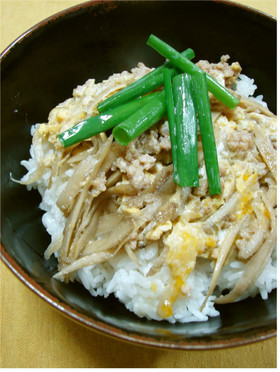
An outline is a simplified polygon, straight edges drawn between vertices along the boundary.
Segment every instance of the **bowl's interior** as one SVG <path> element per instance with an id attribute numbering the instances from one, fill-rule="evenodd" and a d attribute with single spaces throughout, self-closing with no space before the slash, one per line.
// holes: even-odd
<path id="1" fill-rule="evenodd" d="M 150 32 L 162 38 L 179 50 L 191 47 L 196 53 L 196 59 L 207 59 L 216 63 L 222 54 L 229 54 L 232 61 L 238 60 L 243 68 L 243 72 L 255 79 L 258 86 L 257 94 L 263 94 L 272 111 L 276 111 L 276 21 L 267 16 L 240 6 L 219 1 L 133 1 L 117 2 L 91 2 L 71 9 L 43 22 L 35 27 L 4 53 L 1 64 L 2 92 L 2 131 L 1 135 L 2 167 L 1 188 L 2 196 L 2 241 L 4 258 L 17 272 L 20 267 L 21 276 L 31 287 L 35 283 L 41 285 L 36 289 L 44 292 L 46 297 L 50 297 L 56 307 L 71 316 L 71 309 L 75 309 L 73 317 L 93 328 L 127 339 L 149 344 L 188 348 L 220 347 L 249 342 L 274 335 L 276 326 L 276 296 L 273 292 L 267 301 L 262 301 L 260 297 L 221 307 L 221 316 L 202 323 L 172 325 L 166 322 L 158 322 L 137 318 L 114 299 L 93 298 L 77 283 L 66 285 L 51 278 L 56 269 L 55 259 L 43 260 L 43 253 L 49 242 L 49 237 L 42 226 L 40 218 L 42 214 L 38 207 L 40 197 L 36 191 L 27 191 L 25 187 L 12 182 L 9 175 L 19 179 L 25 172 L 19 161 L 29 158 L 31 124 L 47 121 L 49 110 L 72 95 L 73 88 L 91 78 L 99 82 L 113 73 L 133 68 L 140 60 L 149 66 L 157 66 L 164 60 L 145 44 Z"/>

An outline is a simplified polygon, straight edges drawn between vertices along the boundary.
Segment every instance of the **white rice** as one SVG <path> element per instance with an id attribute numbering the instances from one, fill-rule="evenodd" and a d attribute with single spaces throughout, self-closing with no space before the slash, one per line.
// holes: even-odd
<path id="1" fill-rule="evenodd" d="M 260 103 L 265 107 L 267 108 L 267 103 L 263 101 L 263 95 L 259 95 L 255 97 L 254 96 L 257 86 L 254 82 L 254 80 L 243 74 L 240 74 L 239 78 L 236 85 L 236 92 L 241 95 L 245 97 L 249 97 L 254 100 Z"/>

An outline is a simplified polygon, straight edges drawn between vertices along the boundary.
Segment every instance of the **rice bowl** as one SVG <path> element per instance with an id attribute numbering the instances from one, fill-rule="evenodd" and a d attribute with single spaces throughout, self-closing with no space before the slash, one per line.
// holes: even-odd
<path id="1" fill-rule="evenodd" d="M 121 44 L 115 45 L 127 23 L 124 16 L 121 27 L 115 28 L 114 23 L 126 8 L 132 6 L 141 15 L 148 6 L 156 9 L 164 20 L 165 14 L 177 13 L 174 19 L 179 21 L 182 13 L 175 2 L 169 10 L 169 4 L 154 2 L 137 4 L 131 1 L 129 6 L 120 1 L 115 9 L 106 5 L 86 4 L 52 18 L 31 30 L 3 55 L 3 106 L 2 149 L 6 159 L 2 164 L 3 175 L 2 182 L 2 258 L 23 282 L 58 310 L 81 323 L 104 333 L 135 342 L 166 347 L 203 349 L 238 345 L 270 337 L 275 334 L 275 290 L 266 301 L 261 301 L 259 296 L 250 300 L 241 301 L 231 305 L 216 305 L 221 314 L 204 322 L 182 324 L 148 321 L 143 318 L 135 317 L 110 296 L 104 300 L 100 297 L 87 296 L 81 285 L 73 283 L 66 284 L 50 278 L 57 272 L 57 262 L 53 256 L 48 260 L 43 261 L 43 253 L 49 242 L 48 235 L 41 226 L 40 212 L 37 208 L 40 201 L 36 191 L 26 192 L 25 188 L 10 181 L 9 173 L 18 180 L 24 171 L 18 167 L 20 159 L 28 159 L 28 148 L 30 144 L 29 127 L 37 121 L 44 122 L 50 109 L 71 95 L 71 90 L 91 76 L 100 81 L 116 71 L 128 70 L 144 57 L 147 66 L 157 66 L 161 61 L 148 54 L 142 47 L 146 34 L 136 23 L 132 26 L 138 28 L 137 41 L 133 36 L 133 48 L 129 37 L 123 41 L 123 45 L 130 51 L 128 63 L 120 55 L 127 55 L 123 48 L 123 54 L 116 53 Z M 207 14 L 215 18 L 217 14 L 226 14 L 230 17 L 241 15 L 239 27 L 236 31 L 236 35 L 246 35 L 249 21 L 252 27 L 252 33 L 265 41 L 265 53 L 253 61 L 254 54 L 245 49 L 243 45 L 249 37 L 233 39 L 226 50 L 234 59 L 241 61 L 245 73 L 254 78 L 273 112 L 275 111 L 273 69 L 273 28 L 275 22 L 262 15 L 232 4 L 206 2 Z M 210 61 L 216 61 L 227 32 L 217 35 L 218 43 L 211 46 L 201 42 L 198 34 L 194 37 L 199 46 L 194 47 L 200 52 L 200 58 L 208 57 Z M 57 48 L 57 34 L 65 41 L 71 34 L 72 42 L 49 56 L 47 60 L 38 58 L 47 49 L 52 50 Z M 13 99 L 15 89 L 26 92 L 24 96 L 18 96 L 15 108 L 19 111 L 11 116 L 8 110 Z M 199 2 L 194 2 L 190 8 L 195 20 L 197 10 L 201 18 Z M 98 41 L 92 37 L 97 33 L 101 21 L 103 26 L 102 38 Z M 183 48 L 187 41 L 180 35 L 175 32 L 179 47 Z M 12 63 L 18 54 L 26 57 L 18 60 L 17 69 Z M 190 2 L 180 2 L 180 8 L 189 8 Z M 26 86 L 26 78 L 30 72 L 33 77 Z M 100 59 L 104 50 L 106 59 L 101 63 Z M 254 318 L 247 312 L 254 307 Z M 151 30 L 156 31 L 157 27 L 153 20 Z M 69 48 L 75 50 L 75 56 L 68 53 Z M 50 63 L 55 67 L 51 70 L 48 69 L 46 64 Z M 108 30 L 108 26 L 118 32 L 113 34 Z M 221 28 L 226 17 L 220 17 Z M 78 26 L 79 36 L 72 31 Z M 106 37 L 110 37 L 110 44 L 106 43 Z M 101 10 L 105 7 L 109 10 L 105 13 Z M 103 23 L 103 17 L 111 21 Z M 203 23 L 201 35 L 205 34 Z M 147 24 L 152 21 L 147 15 Z M 59 83 L 54 90 L 54 82 Z M 39 42 L 44 36 L 44 43 Z M 53 28 L 59 32 L 52 33 Z M 66 80 L 64 72 L 69 76 Z M 143 39 L 138 44 L 138 38 Z M 15 200 L 21 200 L 20 205 Z M 19 135 L 14 136 L 15 130 Z"/>

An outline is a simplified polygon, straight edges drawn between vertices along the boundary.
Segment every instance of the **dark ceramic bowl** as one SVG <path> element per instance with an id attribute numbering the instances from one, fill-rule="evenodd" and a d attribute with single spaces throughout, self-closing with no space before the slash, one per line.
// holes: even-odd
<path id="1" fill-rule="evenodd" d="M 2 164 L 1 192 L 2 202 L 2 259 L 15 274 L 31 289 L 60 312 L 83 325 L 111 336 L 140 344 L 180 349 L 214 349 L 245 344 L 265 339 L 276 335 L 276 292 L 272 293 L 267 301 L 262 301 L 260 297 L 221 307 L 221 315 L 206 322 L 172 325 L 166 322 L 150 321 L 138 318 L 128 311 L 114 298 L 94 298 L 77 283 L 66 285 L 51 278 L 57 268 L 55 258 L 48 261 L 43 260 L 43 253 L 49 242 L 49 237 L 41 223 L 41 212 L 38 207 L 40 197 L 36 191 L 27 192 L 26 188 L 10 181 L 10 174 L 19 179 L 25 172 L 19 161 L 29 158 L 30 136 L 30 125 L 46 121 L 49 111 L 59 103 L 72 95 L 72 89 L 93 76 L 98 82 L 115 72 L 131 68 L 141 61 L 150 66 L 160 65 L 164 60 L 145 44 L 151 32 L 180 50 L 191 47 L 196 51 L 196 58 L 217 61 L 222 54 L 230 54 L 232 61 L 239 60 L 245 73 L 256 80 L 259 88 L 257 93 L 263 94 L 272 111 L 276 111 L 276 20 L 272 17 L 249 8 L 224 1 L 93 1 L 76 6 L 47 19 L 29 30 L 4 51 L 1 56 L 2 114 L 2 134 L 1 138 Z"/>

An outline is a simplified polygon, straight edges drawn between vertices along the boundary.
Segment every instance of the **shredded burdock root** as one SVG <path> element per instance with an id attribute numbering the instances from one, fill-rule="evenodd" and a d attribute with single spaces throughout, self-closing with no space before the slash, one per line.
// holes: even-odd
<path id="1" fill-rule="evenodd" d="M 103 133 L 65 149 L 57 139 L 57 135 L 81 120 L 97 113 L 96 104 L 150 71 L 142 63 L 130 73 L 116 74 L 98 85 L 92 80 L 74 90 L 73 97 L 51 110 L 48 123 L 35 126 L 32 149 L 33 163 L 23 162 L 29 171 L 20 183 L 38 187 L 39 191 L 52 194 L 57 206 L 52 207 L 52 212 L 60 221 L 62 227 L 50 232 L 53 240 L 45 253 L 46 260 L 54 253 L 59 261 L 58 270 L 54 277 L 64 281 L 73 280 L 77 270 L 100 263 L 104 263 L 120 253 L 126 252 L 129 257 L 137 262 L 136 252 L 152 241 L 157 242 L 160 255 L 146 275 L 151 275 L 167 265 L 173 277 L 166 287 L 157 311 L 162 318 L 172 315 L 172 307 L 178 296 L 188 296 L 187 280 L 199 257 L 213 262 L 213 276 L 210 288 L 201 309 L 217 287 L 221 270 L 233 260 L 239 260 L 245 264 L 245 270 L 230 293 L 216 299 L 217 304 L 236 301 L 252 286 L 271 256 L 276 239 L 276 116 L 254 99 L 240 96 L 240 104 L 230 111 L 210 94 L 212 113 L 219 163 L 222 191 L 221 195 L 209 196 L 200 135 L 198 132 L 199 170 L 199 188 L 181 188 L 174 184 L 170 139 L 167 120 L 163 120 L 126 146 L 117 145 L 110 133 Z M 198 65 L 230 89 L 235 85 L 241 69 L 238 63 L 228 64 L 229 56 L 223 56 L 219 64 L 211 64 L 201 60 Z M 46 201 L 40 207 L 47 210 Z"/>

